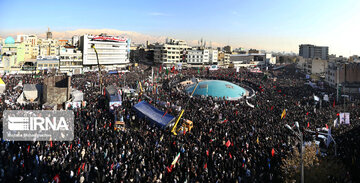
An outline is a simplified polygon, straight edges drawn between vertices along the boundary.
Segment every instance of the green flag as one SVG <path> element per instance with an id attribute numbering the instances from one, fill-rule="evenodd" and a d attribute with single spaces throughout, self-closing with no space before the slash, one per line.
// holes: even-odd
<path id="1" fill-rule="evenodd" d="M 200 74 L 200 71 L 198 67 L 198 74 Z"/>
<path id="2" fill-rule="evenodd" d="M 168 76 L 169 73 L 168 68 L 166 68 L 166 73 Z"/>

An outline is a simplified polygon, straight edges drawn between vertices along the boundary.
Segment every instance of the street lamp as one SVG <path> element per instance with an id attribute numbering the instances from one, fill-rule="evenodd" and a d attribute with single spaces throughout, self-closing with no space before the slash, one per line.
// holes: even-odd
<path id="1" fill-rule="evenodd" d="M 295 122 L 295 126 L 296 126 L 298 132 L 295 132 L 292 127 L 291 127 L 287 124 L 284 126 L 291 131 L 297 136 L 301 143 L 301 183 L 304 183 L 304 170 L 303 155 L 304 150 L 303 147 L 303 135 L 300 131 L 299 127 L 299 123 L 297 122 Z"/>
<path id="2" fill-rule="evenodd" d="M 102 93 L 102 78 L 100 66 L 98 55 L 97 51 L 94 44 L 92 44 L 91 47 L 92 48 L 94 49 L 96 55 L 98 68 L 99 76 L 100 93 Z"/>

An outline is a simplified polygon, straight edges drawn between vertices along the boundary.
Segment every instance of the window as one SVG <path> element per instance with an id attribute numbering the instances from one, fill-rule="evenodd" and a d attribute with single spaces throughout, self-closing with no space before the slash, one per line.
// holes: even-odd
<path id="1" fill-rule="evenodd" d="M 42 64 L 38 64 L 38 67 L 42 67 L 44 65 Z"/>
<path id="2" fill-rule="evenodd" d="M 49 64 L 44 64 L 44 67 L 47 67 L 48 65 Z"/>

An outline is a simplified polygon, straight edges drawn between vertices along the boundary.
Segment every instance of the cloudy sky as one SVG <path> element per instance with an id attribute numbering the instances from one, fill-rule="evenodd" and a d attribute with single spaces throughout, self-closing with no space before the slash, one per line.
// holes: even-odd
<path id="1" fill-rule="evenodd" d="M 86 1 L 75 0 L 69 1 L 65 0 L 59 1 L 39 0 L 35 1 L 19 0 L 0 0 L 0 36 L 4 38 L 10 35 L 35 33 L 43 36 L 49 26 L 58 38 L 67 38 L 74 34 L 105 32 L 124 35 L 137 42 L 143 42 L 147 40 L 151 42 L 162 41 L 167 37 L 171 37 L 185 40 L 192 44 L 196 44 L 199 39 L 203 38 L 214 46 L 230 45 L 238 47 L 264 49 L 268 51 L 292 51 L 298 53 L 298 44 L 307 43 L 322 46 L 329 46 L 330 53 L 347 56 L 360 53 L 360 23 L 360 1 L 352 0 L 273 0 L 256 0 L 252 1 L 230 0 L 215 1 L 211 0 L 185 0 L 179 1 L 175 0 L 127 1 L 118 0 Z"/>

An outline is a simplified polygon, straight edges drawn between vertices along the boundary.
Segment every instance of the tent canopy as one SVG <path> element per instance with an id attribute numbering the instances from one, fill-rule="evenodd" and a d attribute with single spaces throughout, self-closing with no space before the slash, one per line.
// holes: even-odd
<path id="1" fill-rule="evenodd" d="M 0 77 L 0 85 L 5 85 L 5 83 Z"/>
<path id="2" fill-rule="evenodd" d="M 163 112 L 151 105 L 145 101 L 143 101 L 139 103 L 135 105 L 134 105 L 133 109 L 136 111 L 139 117 L 147 119 L 152 123 L 156 125 L 161 128 L 165 128 L 174 118 L 174 116 L 167 114 L 164 116 L 163 116 L 165 112 Z"/>

